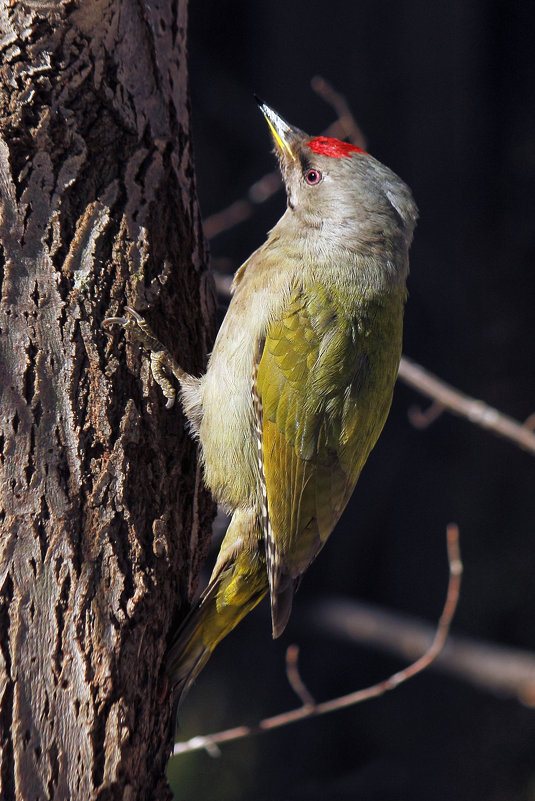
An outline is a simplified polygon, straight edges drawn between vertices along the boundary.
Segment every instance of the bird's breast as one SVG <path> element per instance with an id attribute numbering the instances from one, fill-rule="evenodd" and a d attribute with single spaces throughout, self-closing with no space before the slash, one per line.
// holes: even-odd
<path id="1" fill-rule="evenodd" d="M 272 284 L 262 286 L 261 282 L 250 281 L 241 285 L 232 300 L 216 340 L 206 373 L 202 380 L 202 394 L 203 416 L 199 434 L 204 465 L 204 477 L 216 500 L 230 508 L 259 506 L 261 502 L 261 482 L 258 460 L 258 449 L 253 402 L 253 387 L 255 364 L 259 356 L 259 349 L 271 320 L 277 315 L 287 293 L 283 287 L 274 288 Z"/>

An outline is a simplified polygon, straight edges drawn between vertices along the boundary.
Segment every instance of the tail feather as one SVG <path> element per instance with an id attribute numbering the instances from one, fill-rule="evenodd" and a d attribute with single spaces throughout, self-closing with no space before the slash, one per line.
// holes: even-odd
<path id="1" fill-rule="evenodd" d="M 203 630 L 206 624 L 211 605 L 214 601 L 217 588 L 217 582 L 213 582 L 207 589 L 195 607 L 191 610 L 178 631 L 167 656 L 167 669 L 173 685 L 173 694 L 177 708 L 185 697 L 197 677 L 208 661 L 215 646 L 204 642 Z"/>
<path id="2" fill-rule="evenodd" d="M 272 627 L 273 638 L 276 639 L 284 632 L 290 616 L 292 608 L 295 581 L 291 576 L 286 573 L 281 573 L 276 577 L 276 581 L 271 590 L 271 605 Z"/>
<path id="3" fill-rule="evenodd" d="M 218 573 L 205 590 L 198 603 L 191 611 L 178 631 L 167 657 L 168 673 L 171 679 L 176 709 L 180 705 L 193 683 L 208 661 L 216 646 L 267 593 L 268 583 L 265 565 L 258 558 L 256 554 L 241 552 L 232 563 Z"/>

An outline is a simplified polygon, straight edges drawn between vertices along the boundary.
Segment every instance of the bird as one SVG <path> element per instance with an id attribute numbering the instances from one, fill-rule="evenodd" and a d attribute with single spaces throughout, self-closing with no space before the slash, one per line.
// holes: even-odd
<path id="1" fill-rule="evenodd" d="M 205 665 L 219 642 L 269 593 L 273 638 L 281 636 L 290 617 L 295 589 L 332 532 L 350 498 L 363 467 L 382 430 L 389 411 L 400 358 L 409 251 L 418 214 L 410 189 L 396 174 L 358 146 L 327 136 L 311 136 L 285 121 L 271 106 L 257 101 L 269 127 L 287 196 L 286 210 L 259 247 L 235 273 L 230 302 L 203 375 L 197 378 L 185 372 L 155 337 L 143 317 L 131 308 L 125 318 L 108 318 L 107 323 L 120 322 L 151 351 L 153 374 L 172 404 L 175 392 L 171 378 L 178 380 L 180 400 L 192 434 L 199 440 L 204 481 L 217 502 L 232 516 L 208 585 L 181 625 L 169 649 L 167 665 L 178 706 Z"/>

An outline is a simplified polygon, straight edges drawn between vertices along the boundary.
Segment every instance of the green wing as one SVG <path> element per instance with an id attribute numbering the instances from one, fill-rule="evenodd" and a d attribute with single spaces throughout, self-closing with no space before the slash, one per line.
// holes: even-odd
<path id="1" fill-rule="evenodd" d="M 352 314 L 347 311 L 347 299 L 340 294 L 334 297 L 320 284 L 294 293 L 282 317 L 272 323 L 267 334 L 257 374 L 256 388 L 262 407 L 263 460 L 269 523 L 264 533 L 270 583 L 274 637 L 282 633 L 289 617 L 295 582 L 313 560 L 329 536 L 349 499 L 361 469 L 383 426 L 390 403 L 398 363 L 393 355 L 390 379 L 377 381 L 373 370 L 378 343 L 373 336 L 373 328 L 379 329 L 376 310 L 372 313 Z M 398 342 L 393 344 L 399 360 Z"/>

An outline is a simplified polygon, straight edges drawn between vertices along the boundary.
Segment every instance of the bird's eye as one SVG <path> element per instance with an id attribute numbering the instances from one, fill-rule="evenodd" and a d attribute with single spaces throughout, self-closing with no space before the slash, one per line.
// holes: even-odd
<path id="1" fill-rule="evenodd" d="M 315 185 L 319 183 L 322 179 L 322 175 L 320 171 L 316 169 L 311 168 L 306 171 L 304 177 L 306 182 L 310 185 Z"/>

